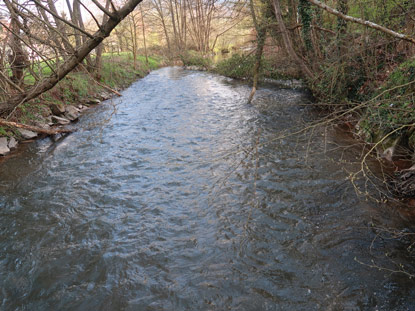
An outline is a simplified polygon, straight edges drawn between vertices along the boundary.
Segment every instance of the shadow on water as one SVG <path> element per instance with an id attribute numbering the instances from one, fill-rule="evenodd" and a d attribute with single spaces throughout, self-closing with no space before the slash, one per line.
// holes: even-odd
<path id="1" fill-rule="evenodd" d="M 257 98 L 251 105 L 246 104 L 249 86 L 216 75 L 173 68 L 164 68 L 152 73 L 123 92 L 123 97 L 115 100 L 116 113 L 111 104 L 104 104 L 82 118 L 79 123 L 80 130 L 55 144 L 47 139 L 29 145 L 14 157 L 0 163 L 0 307 L 5 310 L 362 310 L 410 310 L 415 308 L 414 282 L 403 275 L 370 268 L 357 262 L 376 263 L 390 267 L 393 259 L 409 266 L 411 262 L 399 242 L 377 239 L 369 223 L 398 224 L 400 219 L 384 208 L 359 199 L 347 178 L 347 172 L 357 168 L 357 149 L 337 148 L 345 142 L 334 130 L 317 129 L 313 135 L 282 135 L 303 126 L 303 120 L 313 118 L 313 112 L 306 107 L 307 95 L 299 90 L 265 88 L 258 91 Z M 384 256 L 386 252 L 394 254 L 392 259 Z"/>

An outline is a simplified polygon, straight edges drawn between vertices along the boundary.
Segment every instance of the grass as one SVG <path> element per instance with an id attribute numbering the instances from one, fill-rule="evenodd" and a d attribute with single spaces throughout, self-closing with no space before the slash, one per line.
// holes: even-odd
<path id="1" fill-rule="evenodd" d="M 50 90 L 33 100 L 18 107 L 13 116 L 12 121 L 28 124 L 36 124 L 36 122 L 45 122 L 45 118 L 51 113 L 49 107 L 51 104 L 72 105 L 77 105 L 99 96 L 103 91 L 107 91 L 102 85 L 115 89 L 120 89 L 128 86 L 139 78 L 145 76 L 148 72 L 161 66 L 162 62 L 162 57 L 148 57 L 148 64 L 145 57 L 141 55 L 137 57 L 136 68 L 134 68 L 132 53 L 121 53 L 119 54 L 104 54 L 102 61 L 102 70 L 98 81 L 89 73 L 83 70 L 74 71 L 69 74 Z M 44 63 L 40 62 L 34 70 L 35 74 L 40 75 L 47 75 L 52 74 L 52 70 Z M 25 78 L 26 87 L 32 85 L 36 82 L 34 76 L 27 72 Z M 5 128 L 0 128 L 0 137 L 9 132 Z"/>
<path id="2" fill-rule="evenodd" d="M 148 63 L 147 65 L 145 56 L 138 56 L 136 66 L 134 70 L 133 58 L 132 54 L 124 52 L 119 54 L 103 54 L 103 64 L 101 76 L 101 82 L 113 88 L 124 87 L 132 83 L 139 77 L 144 77 L 149 71 L 159 67 L 162 59 L 158 57 L 148 57 Z"/>

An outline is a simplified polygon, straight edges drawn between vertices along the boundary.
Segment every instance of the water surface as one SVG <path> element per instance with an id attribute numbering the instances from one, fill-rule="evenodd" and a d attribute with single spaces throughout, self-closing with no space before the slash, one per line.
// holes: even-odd
<path id="1" fill-rule="evenodd" d="M 316 129 L 311 140 L 305 135 L 281 137 L 285 130 L 302 127 L 304 119 L 316 118 L 312 109 L 306 108 L 307 94 L 295 89 L 261 88 L 252 104 L 245 103 L 250 90 L 247 85 L 219 76 L 176 68 L 164 68 L 152 73 L 123 92 L 123 97 L 91 109 L 78 123 L 80 130 L 55 143 L 46 138 L 26 146 L 13 157 L 0 163 L 0 310 L 415 310 L 414 282 L 403 275 L 370 268 L 358 262 L 380 264 L 390 268 L 395 260 L 411 265 L 401 244 L 377 239 L 369 223 L 388 224 L 400 221 L 381 207 L 358 198 L 346 176 L 359 165 L 354 162 L 359 151 L 342 148 L 329 150 L 348 143 L 333 130 Z M 384 257 L 385 251 L 394 254 L 391 260 Z"/>

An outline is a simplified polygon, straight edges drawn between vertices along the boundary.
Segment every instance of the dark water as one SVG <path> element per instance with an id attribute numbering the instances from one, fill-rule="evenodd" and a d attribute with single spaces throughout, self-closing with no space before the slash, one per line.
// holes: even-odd
<path id="1" fill-rule="evenodd" d="M 358 198 L 346 176 L 359 165 L 354 163 L 357 151 L 341 148 L 325 152 L 346 142 L 331 130 L 316 130 L 312 139 L 299 135 L 278 139 L 284 129 L 300 126 L 303 120 L 314 116 L 302 104 L 308 100 L 305 94 L 294 90 L 261 89 L 252 105 L 245 104 L 250 87 L 217 76 L 173 68 L 165 68 L 152 73 L 126 90 L 121 98 L 97 107 L 81 118 L 79 131 L 55 143 L 47 139 L 28 145 L 12 158 L 0 163 L 0 310 L 415 310 L 415 283 L 403 275 L 370 268 L 357 262 L 374 263 L 390 268 L 398 261 L 410 266 L 401 243 L 376 239 L 370 223 L 390 224 L 398 221 L 382 207 Z M 392 260 L 384 257 L 385 251 L 393 254 Z M 340 158 L 347 162 L 339 165 Z"/>

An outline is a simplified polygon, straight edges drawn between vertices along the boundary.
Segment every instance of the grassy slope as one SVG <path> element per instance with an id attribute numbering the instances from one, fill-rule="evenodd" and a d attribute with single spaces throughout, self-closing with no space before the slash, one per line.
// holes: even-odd
<path id="1" fill-rule="evenodd" d="M 35 125 L 39 122 L 44 122 L 44 118 L 51 114 L 49 107 L 51 104 L 74 105 L 82 104 L 93 98 L 99 97 L 99 93 L 108 92 L 102 85 L 103 84 L 113 89 L 120 89 L 128 86 L 139 78 L 144 77 L 150 70 L 158 68 L 162 65 L 162 59 L 159 57 L 149 57 L 147 65 L 144 56 L 138 56 L 137 61 L 137 67 L 135 70 L 131 53 L 121 53 L 119 54 L 103 54 L 103 66 L 100 79 L 99 84 L 95 81 L 93 77 L 84 71 L 79 71 L 71 73 L 61 81 L 52 89 L 33 100 L 18 107 L 10 120 L 20 123 Z M 0 136 L 19 136 L 14 128 L 0 127 Z M 29 76 L 25 80 L 25 84 L 30 84 L 34 81 L 33 77 Z M 44 73 L 50 68 L 43 69 Z"/>

